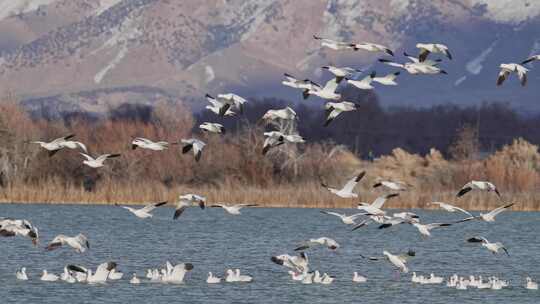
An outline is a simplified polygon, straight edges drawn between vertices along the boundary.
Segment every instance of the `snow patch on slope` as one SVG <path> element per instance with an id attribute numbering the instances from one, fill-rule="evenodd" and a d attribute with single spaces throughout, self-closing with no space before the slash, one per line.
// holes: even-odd
<path id="1" fill-rule="evenodd" d="M 114 59 L 94 76 L 94 82 L 97 84 L 101 83 L 101 82 L 108 72 L 113 69 L 116 65 L 120 63 L 123 58 L 124 58 L 128 51 L 128 47 L 123 47 L 118 53 Z"/>
<path id="2" fill-rule="evenodd" d="M 477 75 L 482 71 L 483 67 L 482 63 L 486 60 L 488 55 L 491 54 L 498 41 L 495 41 L 486 49 L 480 53 L 480 55 L 475 58 L 471 60 L 466 64 L 466 68 L 468 72 L 472 74 Z"/>
<path id="3" fill-rule="evenodd" d="M 121 2 L 123 0 L 100 0 L 99 3 L 99 7 L 95 10 L 94 14 L 97 16 L 104 12 L 115 5 Z"/>
<path id="4" fill-rule="evenodd" d="M 208 65 L 205 67 L 206 83 L 210 83 L 211 81 L 215 79 L 215 74 L 213 68 L 210 66 Z"/>
<path id="5" fill-rule="evenodd" d="M 472 0 L 472 6 L 485 6 L 487 10 L 485 16 L 493 20 L 498 22 L 516 24 L 525 21 L 530 18 L 540 16 L 540 1 L 536 0 Z"/>
<path id="6" fill-rule="evenodd" d="M 13 15 L 30 12 L 37 10 L 40 6 L 44 5 L 48 5 L 59 0 L 0 0 L 0 21 Z"/>

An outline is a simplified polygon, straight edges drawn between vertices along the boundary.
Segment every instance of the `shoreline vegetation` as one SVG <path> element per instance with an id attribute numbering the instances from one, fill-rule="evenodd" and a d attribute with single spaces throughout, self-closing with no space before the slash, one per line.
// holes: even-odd
<path id="1" fill-rule="evenodd" d="M 328 141 L 312 141 L 299 145 L 283 145 L 262 156 L 264 125 L 248 122 L 227 135 L 203 134 L 194 130 L 198 123 L 189 109 L 181 105 L 157 104 L 144 119 L 137 116 L 117 117 L 93 120 L 83 117 L 75 117 L 59 121 L 49 121 L 32 116 L 16 102 L 0 103 L 0 203 L 101 204 L 140 204 L 168 200 L 172 205 L 180 194 L 195 193 L 208 197 L 209 204 L 220 202 L 233 203 L 253 203 L 263 207 L 355 208 L 360 201 L 369 202 L 386 192 L 372 187 L 379 179 L 399 180 L 411 185 L 410 190 L 400 192 L 400 196 L 388 201 L 384 207 L 395 209 L 417 208 L 436 209 L 426 204 L 435 201 L 447 202 L 469 210 L 487 210 L 508 202 L 516 203 L 512 211 L 540 211 L 540 154 L 537 146 L 519 138 L 489 154 L 480 156 L 477 129 L 466 125 L 457 130 L 446 157 L 438 150 L 432 149 L 425 155 L 411 153 L 396 147 L 388 154 L 363 160 L 345 146 Z M 121 157 L 110 161 L 106 167 L 95 170 L 82 165 L 82 158 L 76 150 L 63 150 L 51 157 L 31 141 L 55 138 L 71 133 L 88 146 L 91 154 L 122 153 Z M 196 163 L 191 154 L 182 155 L 179 146 L 171 146 L 167 151 L 157 152 L 131 149 L 130 141 L 137 136 L 173 142 L 194 136 L 208 143 L 200 162 Z M 359 195 L 358 199 L 343 199 L 333 195 L 320 185 L 321 181 L 339 187 L 360 170 L 367 173 L 355 190 Z M 471 193 L 457 200 L 456 193 L 467 182 L 474 179 L 492 181 L 500 189 L 502 200 L 490 193 Z"/>

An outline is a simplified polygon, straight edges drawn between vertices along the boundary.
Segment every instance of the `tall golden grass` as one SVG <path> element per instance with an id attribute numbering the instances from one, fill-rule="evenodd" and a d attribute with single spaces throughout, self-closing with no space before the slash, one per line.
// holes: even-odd
<path id="1" fill-rule="evenodd" d="M 194 120 L 190 111 L 181 105 L 160 104 L 155 107 L 149 120 L 104 118 L 96 122 L 78 118 L 65 122 L 52 122 L 32 118 L 14 102 L 0 103 L 0 201 L 7 203 L 73 203 L 84 204 L 143 203 L 166 200 L 173 201 L 182 193 L 196 193 L 206 196 L 210 202 L 251 203 L 272 207 L 352 208 L 360 201 L 370 201 L 384 192 L 371 188 L 377 179 L 386 178 L 407 182 L 412 188 L 386 204 L 390 208 L 432 208 L 427 203 L 434 201 L 445 201 L 473 210 L 484 210 L 503 204 L 496 196 L 488 193 L 473 193 L 457 200 L 454 194 L 470 179 L 490 180 L 500 187 L 504 202 L 516 202 L 515 210 L 540 210 L 539 181 L 539 148 L 519 138 L 483 160 L 469 157 L 448 160 L 438 151 L 433 149 L 425 156 L 413 154 L 396 147 L 391 154 L 371 161 L 362 161 L 344 147 L 337 147 L 331 143 L 307 143 L 290 152 L 286 145 L 264 156 L 261 152 L 264 139 L 262 128 L 246 124 L 240 131 L 223 136 L 219 135 L 193 134 Z M 30 141 L 53 139 L 70 133 L 76 134 L 76 139 L 85 143 L 92 154 L 121 153 L 122 157 L 109 162 L 107 167 L 96 170 L 82 166 L 82 158 L 75 150 L 62 151 L 51 157 Z M 137 136 L 158 140 L 177 141 L 181 138 L 195 136 L 207 142 L 201 161 L 197 164 L 190 154 L 182 155 L 178 146 L 173 146 L 162 152 L 131 150 L 130 141 Z M 359 199 L 342 199 L 327 192 L 320 184 L 322 180 L 331 185 L 341 185 L 356 172 L 363 170 L 368 172 L 358 187 Z"/>

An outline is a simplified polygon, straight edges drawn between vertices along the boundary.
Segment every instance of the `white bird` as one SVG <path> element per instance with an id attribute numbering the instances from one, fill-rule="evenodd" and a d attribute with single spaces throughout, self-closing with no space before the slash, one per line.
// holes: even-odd
<path id="1" fill-rule="evenodd" d="M 38 228 L 32 225 L 28 220 L 22 219 L 0 218 L 0 237 L 8 237 L 21 236 L 30 238 L 34 246 L 38 246 L 39 237 L 39 233 Z"/>
<path id="2" fill-rule="evenodd" d="M 154 210 L 156 208 L 163 205 L 167 204 L 167 200 L 163 202 L 153 203 L 145 205 L 143 208 L 137 209 L 131 207 L 125 206 L 121 207 L 129 211 L 137 217 L 143 219 L 147 218 L 151 218 L 153 216 L 150 212 Z"/>
<path id="3" fill-rule="evenodd" d="M 181 139 L 181 143 L 183 144 L 182 153 L 183 154 L 187 153 L 191 150 L 193 149 L 194 156 L 196 161 L 198 162 L 201 158 L 202 152 L 206 144 L 202 141 L 194 138 L 189 138 L 191 139 Z"/>
<path id="4" fill-rule="evenodd" d="M 110 270 L 108 277 L 108 279 L 113 280 L 118 280 L 122 279 L 123 275 L 123 273 L 119 272 L 117 272 L 115 268 L 114 268 Z"/>
<path id="5" fill-rule="evenodd" d="M 513 63 L 508 63 L 506 64 L 500 64 L 500 69 L 501 69 L 498 75 L 497 82 L 497 86 L 498 86 L 502 85 L 504 81 L 508 78 L 511 73 L 516 73 L 519 79 L 522 86 L 525 86 L 527 82 L 527 75 L 528 69 L 519 64 Z"/>
<path id="6" fill-rule="evenodd" d="M 392 50 L 384 45 L 366 42 L 362 42 L 358 43 L 354 43 L 349 45 L 355 50 L 361 50 L 359 49 L 371 52 L 383 52 L 389 55 L 394 56 L 394 54 Z"/>
<path id="7" fill-rule="evenodd" d="M 64 148 L 75 149 L 80 148 L 82 151 L 87 152 L 87 148 L 82 142 L 76 141 L 66 140 L 62 142 L 60 142 L 60 146 Z"/>
<path id="8" fill-rule="evenodd" d="M 205 122 L 198 127 L 203 131 L 213 133 L 221 134 L 225 134 L 226 133 L 226 129 L 225 128 L 222 124 L 216 123 Z"/>
<path id="9" fill-rule="evenodd" d="M 335 76 L 337 83 L 340 83 L 343 78 L 350 77 L 358 73 L 359 73 L 363 72 L 360 70 L 348 67 L 342 67 L 328 66 L 324 66 L 321 68 L 327 70 Z"/>
<path id="10" fill-rule="evenodd" d="M 479 216 L 472 216 L 461 220 L 456 223 L 458 223 L 472 220 L 477 219 L 482 220 L 486 222 L 494 222 L 496 216 L 505 210 L 513 206 L 514 204 L 515 203 L 511 203 L 499 207 L 485 214 L 480 212 Z"/>
<path id="11" fill-rule="evenodd" d="M 350 215 L 342 214 L 334 212 L 326 211 L 320 211 L 321 213 L 329 215 L 332 215 L 340 218 L 341 222 L 347 225 L 351 225 L 356 224 L 355 221 L 358 217 L 365 215 L 365 213 L 358 213 Z"/>
<path id="12" fill-rule="evenodd" d="M 246 275 L 241 274 L 239 269 L 236 269 L 235 272 L 235 276 L 237 281 L 240 282 L 252 282 L 253 280 L 252 276 Z"/>
<path id="13" fill-rule="evenodd" d="M 316 270 L 313 275 L 312 280 L 313 283 L 321 283 L 322 281 L 322 277 L 319 271 L 317 270 Z"/>
<path id="14" fill-rule="evenodd" d="M 381 180 L 373 185 L 373 188 L 383 187 L 393 191 L 406 191 L 411 186 L 404 182 L 398 181 L 385 180 Z"/>
<path id="15" fill-rule="evenodd" d="M 501 196 L 497 188 L 493 183 L 486 181 L 478 181 L 472 180 L 464 185 L 457 194 L 457 197 L 460 197 L 473 190 L 483 191 L 488 192 L 495 192 L 500 198 Z"/>
<path id="16" fill-rule="evenodd" d="M 354 50 L 354 46 L 349 43 L 345 42 L 340 42 L 335 40 L 324 38 L 314 35 L 313 34 L 313 38 L 316 40 L 320 40 L 321 41 L 321 45 L 322 47 L 326 47 L 331 49 L 340 51 L 343 50 Z"/>
<path id="17" fill-rule="evenodd" d="M 315 87 L 322 89 L 318 84 L 308 79 L 300 80 L 289 74 L 285 73 L 284 75 L 286 79 L 282 81 L 282 84 L 289 87 L 293 88 L 300 89 L 302 90 L 302 94 L 304 99 L 308 98 L 309 96 L 308 92 L 315 89 Z"/>
<path id="18" fill-rule="evenodd" d="M 71 237 L 61 234 L 56 236 L 47 246 L 45 249 L 49 251 L 56 249 L 64 245 L 67 245 L 75 249 L 77 252 L 82 253 L 89 249 L 90 245 L 86 236 L 80 233 L 77 236 Z"/>
<path id="19" fill-rule="evenodd" d="M 209 272 L 208 275 L 208 277 L 206 281 L 209 284 L 216 284 L 221 282 L 221 278 L 214 276 L 212 272 Z"/>
<path id="20" fill-rule="evenodd" d="M 195 194 L 187 194 L 179 196 L 179 201 L 177 202 L 176 209 L 174 214 L 173 219 L 177 219 L 185 210 L 186 208 L 195 206 L 199 206 L 201 209 L 205 209 L 206 203 L 206 198 L 202 196 Z"/>
<path id="21" fill-rule="evenodd" d="M 529 277 L 526 278 L 526 283 L 525 288 L 531 290 L 538 290 L 538 283 L 535 282 Z"/>
<path id="22" fill-rule="evenodd" d="M 346 101 L 342 101 L 344 102 L 327 102 L 325 105 L 325 109 L 327 116 L 326 120 L 324 124 L 325 127 L 329 125 L 335 118 L 343 112 L 345 112 L 357 110 L 357 105 L 354 103 Z"/>
<path id="23" fill-rule="evenodd" d="M 19 280 L 28 280 L 28 277 L 26 273 L 26 267 L 22 267 L 21 269 L 16 272 L 16 278 Z"/>
<path id="24" fill-rule="evenodd" d="M 382 207 L 386 201 L 387 200 L 391 198 L 399 196 L 399 194 L 395 193 L 391 194 L 388 194 L 377 198 L 370 204 L 364 202 L 360 202 L 357 208 L 357 209 L 362 210 L 372 215 L 385 215 L 386 212 L 382 210 Z"/>
<path id="25" fill-rule="evenodd" d="M 426 224 L 414 223 L 410 223 L 416 228 L 417 228 L 420 233 L 421 234 L 426 237 L 432 236 L 431 235 L 430 230 L 434 229 L 435 228 L 451 226 L 451 224 L 447 223 L 436 223 Z"/>
<path id="26" fill-rule="evenodd" d="M 535 55 L 531 56 L 525 60 L 521 63 L 522 65 L 535 61 L 540 61 L 540 53 L 539 55 Z"/>
<path id="27" fill-rule="evenodd" d="M 409 270 L 406 264 L 409 257 L 413 256 L 410 251 L 408 254 L 396 255 L 394 255 L 389 252 L 385 250 L 384 252 L 383 250 L 383 254 L 389 262 L 397 268 L 402 272 L 407 274 Z"/>
<path id="28" fill-rule="evenodd" d="M 334 280 L 335 279 L 326 273 L 325 272 L 321 278 L 320 284 L 327 285 L 331 284 Z"/>
<path id="29" fill-rule="evenodd" d="M 87 159 L 83 161 L 83 165 L 84 164 L 92 168 L 99 168 L 104 166 L 104 163 L 107 159 L 114 158 L 121 156 L 121 154 L 105 154 L 98 156 L 100 157 L 94 158 L 90 155 L 83 153 L 79 153 Z"/>
<path id="30" fill-rule="evenodd" d="M 138 147 L 144 149 L 146 149 L 156 151 L 162 151 L 167 149 L 169 145 L 169 143 L 165 141 L 159 141 L 155 142 L 146 138 L 138 137 L 132 140 L 131 144 L 132 150 L 134 150 Z"/>
<path id="31" fill-rule="evenodd" d="M 267 137 L 264 142 L 262 152 L 263 155 L 266 155 L 271 148 L 279 146 L 286 143 L 304 143 L 305 141 L 300 135 L 296 134 L 292 134 L 286 135 L 278 131 L 273 131 L 269 132 L 265 132 L 263 135 Z"/>
<path id="32" fill-rule="evenodd" d="M 396 67 L 406 70 L 409 74 L 414 75 L 425 74 L 429 75 L 436 74 L 447 74 L 447 72 L 438 67 L 431 62 L 417 62 L 397 63 L 390 60 L 384 59 L 379 59 L 379 61 L 385 64 Z"/>
<path id="33" fill-rule="evenodd" d="M 321 182 L 321 185 L 327 189 L 327 190 L 336 195 L 342 198 L 357 198 L 359 194 L 352 192 L 360 180 L 365 176 L 366 172 L 362 171 L 349 180 L 347 182 L 341 189 L 338 189 L 327 186 L 324 182 Z"/>
<path id="34" fill-rule="evenodd" d="M 307 254 L 304 252 L 300 252 L 299 256 L 293 256 L 286 254 L 279 255 L 271 257 L 271 261 L 277 264 L 291 269 L 295 272 L 305 274 L 309 272 L 309 260 Z"/>
<path id="35" fill-rule="evenodd" d="M 315 86 L 308 90 L 304 95 L 304 99 L 305 99 L 310 95 L 314 95 L 319 97 L 323 99 L 334 100 L 340 100 L 341 98 L 341 94 L 336 93 L 336 89 L 337 89 L 339 82 L 338 84 L 337 78 L 333 78 L 326 82 L 326 84 L 322 88 L 319 86 Z"/>
<path id="36" fill-rule="evenodd" d="M 472 217 L 473 215 L 467 211 L 461 208 L 447 203 L 441 202 L 431 202 L 427 204 L 430 205 L 437 205 L 443 209 L 444 210 L 453 213 L 457 211 L 464 213 Z"/>
<path id="37" fill-rule="evenodd" d="M 42 281 L 46 281 L 51 282 L 58 281 L 60 277 L 54 274 L 48 273 L 47 270 L 43 270 L 43 273 L 40 279 Z"/>
<path id="38" fill-rule="evenodd" d="M 314 273 L 312 272 L 310 273 L 306 273 L 303 275 L 302 284 L 311 284 L 313 283 Z"/>
<path id="39" fill-rule="evenodd" d="M 449 49 L 446 45 L 437 43 L 420 43 L 416 44 L 416 46 L 420 51 L 418 57 L 420 61 L 421 62 L 425 61 L 430 53 L 441 53 L 451 60 L 452 60 L 452 56 L 450 52 L 449 53 Z"/>
<path id="40" fill-rule="evenodd" d="M 383 85 L 397 85 L 397 83 L 395 80 L 400 73 L 399 71 L 397 72 L 391 73 L 381 77 L 374 77 L 372 80 L 372 82 L 376 82 Z"/>
<path id="41" fill-rule="evenodd" d="M 75 149 L 75 148 L 79 147 L 85 151 L 86 151 L 86 147 L 83 143 L 68 140 L 76 136 L 74 134 L 70 134 L 63 137 L 57 138 L 49 142 L 37 141 L 31 141 L 30 143 L 40 144 L 38 145 L 48 151 L 48 156 L 52 156 L 62 149 L 65 148 Z"/>
<path id="42" fill-rule="evenodd" d="M 297 116 L 296 112 L 291 108 L 290 107 L 286 107 L 286 108 L 274 110 L 272 109 L 269 110 L 263 115 L 261 119 L 264 120 L 275 120 L 279 119 L 284 120 L 295 120 Z"/>
<path id="43" fill-rule="evenodd" d="M 304 244 L 300 246 L 293 250 L 298 251 L 302 251 L 318 245 L 321 245 L 326 247 L 331 250 L 337 250 L 340 246 L 335 240 L 327 237 L 322 237 L 314 239 L 310 239 L 307 241 L 302 243 Z"/>
<path id="44" fill-rule="evenodd" d="M 208 94 L 205 95 L 205 96 L 207 100 L 212 105 L 207 105 L 205 108 L 210 110 L 216 114 L 220 116 L 233 116 L 237 113 L 233 112 L 230 108 L 231 106 L 232 105 L 225 100 L 220 98 L 217 99 L 212 96 Z"/>
<path id="45" fill-rule="evenodd" d="M 231 283 L 233 282 L 237 282 L 237 277 L 235 273 L 232 269 L 228 269 L 226 272 L 225 282 Z"/>
<path id="46" fill-rule="evenodd" d="M 360 80 L 347 79 L 347 83 L 359 89 L 366 90 L 370 90 L 374 88 L 371 84 L 371 83 L 376 76 L 376 72 L 375 74 L 374 70 L 371 74 L 366 76 Z"/>
<path id="47" fill-rule="evenodd" d="M 117 264 L 113 262 L 106 262 L 99 265 L 94 273 L 89 269 L 80 266 L 74 265 L 67 265 L 68 270 L 75 272 L 80 273 L 86 274 L 86 278 L 84 281 L 89 284 L 104 283 L 107 281 L 110 271 L 116 268 Z"/>
<path id="48" fill-rule="evenodd" d="M 353 273 L 353 277 L 352 281 L 356 283 L 362 283 L 367 282 L 367 278 L 364 276 L 360 275 L 356 272 Z"/>
<path id="49" fill-rule="evenodd" d="M 306 274 L 305 273 L 301 273 L 296 271 L 291 270 L 287 272 L 291 275 L 292 280 L 297 281 L 302 281 L 304 278 Z"/>
<path id="50" fill-rule="evenodd" d="M 64 267 L 63 273 L 60 275 L 60 279 L 68 283 L 75 283 L 76 281 L 76 279 L 68 269 L 67 267 L 68 266 Z"/>
<path id="51" fill-rule="evenodd" d="M 244 104 L 248 102 L 247 101 L 246 99 L 236 94 L 232 93 L 228 93 L 224 94 L 218 94 L 217 98 L 224 101 L 229 104 L 235 109 L 236 109 L 241 113 L 243 113 Z"/>
<path id="52" fill-rule="evenodd" d="M 133 276 L 131 280 L 130 279 L 130 284 L 140 284 L 141 282 L 139 278 L 137 277 L 136 273 L 133 273 Z"/>
<path id="53" fill-rule="evenodd" d="M 245 207 L 254 207 L 258 205 L 256 204 L 243 204 L 227 205 L 223 203 L 217 203 L 211 206 L 212 207 L 218 207 L 223 209 L 228 213 L 232 215 L 239 215 L 241 214 L 240 210 Z"/>
<path id="54" fill-rule="evenodd" d="M 168 269 L 164 269 L 164 273 L 162 276 L 161 281 L 165 283 L 180 284 L 184 282 L 185 275 L 194 268 L 192 263 L 184 263 L 178 264 L 174 266 L 168 262 L 166 264 Z"/>
<path id="55" fill-rule="evenodd" d="M 472 243 L 482 243 L 480 244 L 494 254 L 498 253 L 500 249 L 504 250 L 504 251 L 508 256 L 509 254 L 507 250 L 502 243 L 499 242 L 495 243 L 490 243 L 486 238 L 480 237 L 472 237 L 467 240 L 467 242 Z"/>

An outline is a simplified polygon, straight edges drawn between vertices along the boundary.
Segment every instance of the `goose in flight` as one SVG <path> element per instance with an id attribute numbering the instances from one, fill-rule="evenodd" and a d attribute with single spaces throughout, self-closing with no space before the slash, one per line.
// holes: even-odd
<path id="1" fill-rule="evenodd" d="M 165 141 L 161 141 L 155 142 L 145 138 L 140 137 L 136 137 L 131 143 L 132 150 L 136 150 L 134 149 L 139 148 L 146 149 L 156 151 L 162 151 L 167 149 L 169 145 L 169 143 Z"/>
<path id="2" fill-rule="evenodd" d="M 477 216 L 472 216 L 461 220 L 456 223 L 464 222 L 477 219 L 487 222 L 494 222 L 496 216 L 505 210 L 513 206 L 514 204 L 515 203 L 511 203 L 499 207 L 485 214 L 481 213 Z"/>
<path id="3" fill-rule="evenodd" d="M 498 75 L 497 82 L 497 86 L 498 86 L 502 85 L 504 81 L 508 78 L 511 73 L 516 73 L 519 79 L 522 86 L 525 86 L 527 82 L 527 75 L 528 69 L 519 64 L 513 63 L 509 63 L 507 64 L 500 64 L 500 69 L 501 69 Z"/>
<path id="4" fill-rule="evenodd" d="M 311 248 L 315 246 L 320 245 L 324 246 L 331 250 L 337 250 L 340 246 L 335 240 L 327 237 L 319 237 L 321 238 L 311 239 L 308 241 L 302 243 L 304 244 L 300 246 L 293 250 L 296 251 L 302 251 Z"/>
<path id="5" fill-rule="evenodd" d="M 39 238 L 38 228 L 34 226 L 27 220 L 23 219 L 24 220 L 5 218 L 0 218 L 0 237 L 8 237 L 21 236 L 30 238 L 34 246 L 37 246 Z"/>
<path id="6" fill-rule="evenodd" d="M 16 278 L 19 280 L 28 280 L 28 277 L 26 273 L 26 267 L 22 267 L 21 269 L 16 272 Z"/>
<path id="7" fill-rule="evenodd" d="M 205 95 L 206 100 L 212 105 L 207 105 L 205 108 L 220 116 L 233 116 L 237 113 L 233 112 L 230 108 L 232 104 L 228 103 L 224 100 L 219 98 L 217 99 L 212 96 L 208 94 Z"/>
<path id="8" fill-rule="evenodd" d="M 232 108 L 236 109 L 241 113 L 243 113 L 244 104 L 248 102 L 247 101 L 246 99 L 236 94 L 232 93 L 228 93 L 224 94 L 218 94 L 217 97 L 218 99 L 223 101 L 227 104 L 229 104 Z"/>
<path id="9" fill-rule="evenodd" d="M 48 151 L 49 158 L 64 148 L 68 148 L 73 149 L 80 148 L 86 152 L 87 150 L 85 145 L 77 141 L 70 141 L 69 139 L 75 137 L 75 134 L 70 134 L 63 137 L 57 138 L 49 142 L 37 141 L 31 141 L 30 143 L 40 144 L 38 145 Z"/>
<path id="10" fill-rule="evenodd" d="M 308 79 L 300 80 L 289 74 L 285 73 L 284 75 L 286 79 L 282 81 L 282 84 L 289 87 L 297 89 L 301 89 L 302 91 L 303 98 L 305 99 L 310 96 L 309 95 L 308 93 L 310 89 L 311 90 L 322 89 L 318 84 Z"/>
<path id="11" fill-rule="evenodd" d="M 156 208 L 163 205 L 167 204 L 167 201 L 162 201 L 164 202 L 153 203 L 145 205 L 143 208 L 137 209 L 131 207 L 125 206 L 121 207 L 129 211 L 137 217 L 143 219 L 147 218 L 151 218 L 153 216 L 150 212 L 154 210 Z"/>
<path id="12" fill-rule="evenodd" d="M 363 42 L 359 43 L 354 43 L 349 45 L 356 51 L 359 50 L 363 50 L 371 52 L 383 52 L 391 56 L 395 56 L 394 55 L 393 51 L 389 48 L 383 45 L 372 43 L 366 42 Z"/>
<path id="13" fill-rule="evenodd" d="M 327 102 L 325 105 L 325 110 L 327 114 L 327 116 L 326 120 L 324 124 L 325 127 L 329 125 L 335 118 L 343 112 L 345 112 L 357 110 L 357 105 L 351 102 L 345 101 L 341 102 Z"/>
<path id="14" fill-rule="evenodd" d="M 428 65 L 433 66 L 437 66 L 442 61 L 441 59 L 437 59 L 433 60 L 426 59 L 422 61 L 418 58 L 405 52 L 404 51 L 404 56 L 408 58 L 412 63 Z"/>
<path id="15" fill-rule="evenodd" d="M 416 47 L 421 50 L 418 56 L 419 61 L 422 62 L 426 60 L 430 53 L 441 53 L 445 55 L 448 59 L 452 60 L 452 56 L 450 52 L 449 53 L 449 49 L 446 45 L 437 43 L 419 43 L 415 45 L 417 46 Z"/>
<path id="16" fill-rule="evenodd" d="M 181 143 L 183 144 L 182 153 L 183 154 L 187 153 L 191 150 L 193 149 L 194 156 L 196 161 L 198 162 L 201 158 L 202 152 L 206 144 L 202 141 L 194 138 L 189 138 L 191 139 L 181 139 Z"/>
<path id="17" fill-rule="evenodd" d="M 369 215 L 369 219 L 353 227 L 352 231 L 353 231 L 362 227 L 368 225 L 370 220 L 376 222 L 380 224 L 379 229 L 389 228 L 390 227 L 406 223 L 410 224 L 419 223 L 419 217 L 415 214 L 411 212 L 402 212 L 400 213 L 395 213 L 390 216 L 384 215 Z"/>
<path id="18" fill-rule="evenodd" d="M 222 203 L 217 203 L 211 206 L 212 207 L 218 207 L 223 209 L 228 213 L 232 215 L 239 215 L 241 214 L 240 210 L 245 207 L 254 207 L 258 205 L 256 204 L 241 204 L 229 205 Z"/>
<path id="19" fill-rule="evenodd" d="M 198 127 L 203 131 L 213 133 L 221 134 L 225 134 L 226 133 L 226 129 L 225 128 L 222 124 L 216 123 L 205 122 Z"/>
<path id="20" fill-rule="evenodd" d="M 522 65 L 535 61 L 540 61 L 540 54 L 538 55 L 531 56 L 525 60 L 521 63 Z"/>
<path id="21" fill-rule="evenodd" d="M 327 189 L 327 190 L 336 195 L 342 198 L 357 198 L 359 194 L 352 192 L 360 180 L 365 176 L 366 172 L 362 171 L 349 180 L 341 189 L 338 189 L 327 186 L 324 182 L 321 182 L 321 185 Z"/>
<path id="22" fill-rule="evenodd" d="M 423 62 L 417 62 L 397 63 L 393 61 L 385 59 L 379 59 L 379 62 L 406 70 L 409 74 L 414 75 L 424 74 L 428 75 L 439 74 L 447 74 L 447 72 L 436 66 L 429 63 Z"/>
<path id="23" fill-rule="evenodd" d="M 262 155 L 266 155 L 271 148 L 279 146 L 285 143 L 304 143 L 305 141 L 300 135 L 296 134 L 292 134 L 286 135 L 278 131 L 273 131 L 269 132 L 265 132 L 263 135 L 267 137 L 264 142 L 263 146 Z"/>
<path id="24" fill-rule="evenodd" d="M 472 243 L 482 243 L 480 244 L 494 254 L 498 253 L 500 249 L 504 250 L 504 251 L 508 256 L 509 254 L 507 250 L 502 243 L 499 242 L 495 243 L 490 243 L 486 238 L 482 237 L 474 237 L 467 239 L 467 242 Z"/>
<path id="25" fill-rule="evenodd" d="M 209 271 L 208 276 L 206 282 L 209 284 L 216 284 L 221 283 L 221 278 L 218 277 L 212 274 L 214 273 L 210 272 Z"/>
<path id="26" fill-rule="evenodd" d="M 300 252 L 298 256 L 293 256 L 286 254 L 275 256 L 271 256 L 271 261 L 279 265 L 289 268 L 298 273 L 302 273 L 304 274 L 309 272 L 309 260 L 307 254 L 304 252 Z"/>
<path id="27" fill-rule="evenodd" d="M 451 224 L 447 223 L 436 223 L 426 224 L 422 224 L 418 222 L 414 222 L 416 223 L 411 223 L 414 227 L 418 229 L 418 230 L 422 236 L 427 237 L 431 236 L 431 235 L 430 231 L 435 228 L 451 226 Z"/>
<path id="28" fill-rule="evenodd" d="M 314 40 L 320 40 L 321 42 L 321 46 L 324 47 L 339 51 L 344 50 L 354 50 L 354 46 L 349 43 L 345 42 L 341 42 L 334 40 L 320 37 L 320 36 L 313 35 Z"/>
<path id="29" fill-rule="evenodd" d="M 400 271 L 403 273 L 407 273 L 410 271 L 409 270 L 406 264 L 409 258 L 416 255 L 413 251 L 410 251 L 405 254 L 397 255 L 392 254 L 389 252 L 385 250 L 386 251 L 383 251 L 384 258 L 388 261 Z M 371 257 L 368 259 L 373 260 L 378 260 L 382 258 L 375 257 Z"/>
<path id="30" fill-rule="evenodd" d="M 40 279 L 42 281 L 50 282 L 54 282 L 59 280 L 59 276 L 51 273 L 48 273 L 47 270 L 43 270 L 42 275 Z"/>
<path id="31" fill-rule="evenodd" d="M 80 266 L 74 265 L 67 265 L 67 269 L 77 273 L 81 273 L 86 275 L 84 282 L 90 284 L 105 283 L 107 280 L 111 271 L 117 267 L 117 264 L 114 262 L 106 262 L 99 265 L 94 273 L 89 269 Z"/>
<path id="32" fill-rule="evenodd" d="M 337 78 L 333 78 L 326 82 L 326 84 L 322 88 L 319 86 L 315 86 L 310 89 L 303 95 L 305 100 L 309 95 L 314 95 L 319 97 L 323 99 L 332 100 L 340 100 L 342 95 L 335 92 L 337 88 L 339 83 L 338 84 Z"/>
<path id="33" fill-rule="evenodd" d="M 187 194 L 179 196 L 179 201 L 177 202 L 176 209 L 174 214 L 173 219 L 177 219 L 185 210 L 185 209 L 189 207 L 198 206 L 202 209 L 205 209 L 206 202 L 206 198 L 202 196 L 195 194 Z"/>
<path id="34" fill-rule="evenodd" d="M 427 204 L 430 205 L 437 205 L 445 211 L 453 213 L 458 211 L 468 215 L 471 217 L 473 216 L 472 214 L 467 211 L 463 209 L 447 203 L 441 202 L 431 202 Z"/>
<path id="35" fill-rule="evenodd" d="M 276 110 L 272 109 L 268 110 L 262 117 L 261 119 L 264 120 L 275 120 L 279 119 L 284 120 L 294 120 L 298 117 L 297 116 L 296 112 L 291 108 L 289 107 L 285 107 L 287 108 L 279 109 Z"/>
<path id="36" fill-rule="evenodd" d="M 360 70 L 348 67 L 342 67 L 328 66 L 324 66 L 321 68 L 327 70 L 334 75 L 337 83 L 339 84 L 342 80 L 343 78 L 350 77 L 358 73 L 359 73 L 363 72 Z"/>
<path id="37" fill-rule="evenodd" d="M 378 182 L 373 185 L 373 188 L 383 187 L 390 190 L 395 191 L 406 191 L 412 186 L 404 182 L 398 181 L 383 180 Z"/>
<path id="38" fill-rule="evenodd" d="M 464 185 L 457 194 L 457 197 L 461 197 L 467 193 L 473 190 L 476 190 L 488 192 L 494 192 L 500 198 L 501 196 L 497 188 L 493 183 L 486 181 L 478 181 L 472 180 Z"/>
<path id="39" fill-rule="evenodd" d="M 365 215 L 365 213 L 358 213 L 351 215 L 342 214 L 334 212 L 326 211 L 322 210 L 324 211 L 320 211 L 321 213 L 338 217 L 340 218 L 341 222 L 347 225 L 354 225 L 356 224 L 355 220 L 359 217 Z"/>
<path id="40" fill-rule="evenodd" d="M 90 247 L 89 243 L 85 235 L 79 233 L 77 236 L 71 237 L 60 234 L 57 236 L 47 245 L 46 250 L 51 251 L 60 247 L 63 245 L 67 245 L 75 249 L 78 253 L 82 253 L 89 249 Z"/>
<path id="41" fill-rule="evenodd" d="M 360 80 L 354 80 L 346 78 L 347 79 L 347 83 L 359 89 L 366 90 L 370 90 L 374 88 L 371 84 L 371 83 L 376 76 L 376 72 L 374 70 L 370 75 L 366 76 Z"/>
<path id="42" fill-rule="evenodd" d="M 389 199 L 400 195 L 398 193 L 394 193 L 392 194 L 388 194 L 377 198 L 370 204 L 364 202 L 360 202 L 357 208 L 357 209 L 362 210 L 372 215 L 384 215 L 387 213 L 381 209 L 388 198 Z"/>
<path id="43" fill-rule="evenodd" d="M 83 153 L 79 153 L 87 159 L 83 161 L 83 165 L 84 164 L 92 168 L 99 168 L 104 166 L 104 163 L 107 159 L 120 157 L 122 155 L 120 154 L 105 154 L 98 156 L 100 157 L 94 158 L 90 155 Z"/>
<path id="44" fill-rule="evenodd" d="M 372 82 L 376 82 L 380 84 L 389 86 L 392 85 L 394 86 L 398 84 L 397 83 L 395 80 L 400 73 L 399 71 L 397 72 L 391 73 L 381 77 L 374 77 L 372 78 Z"/>

